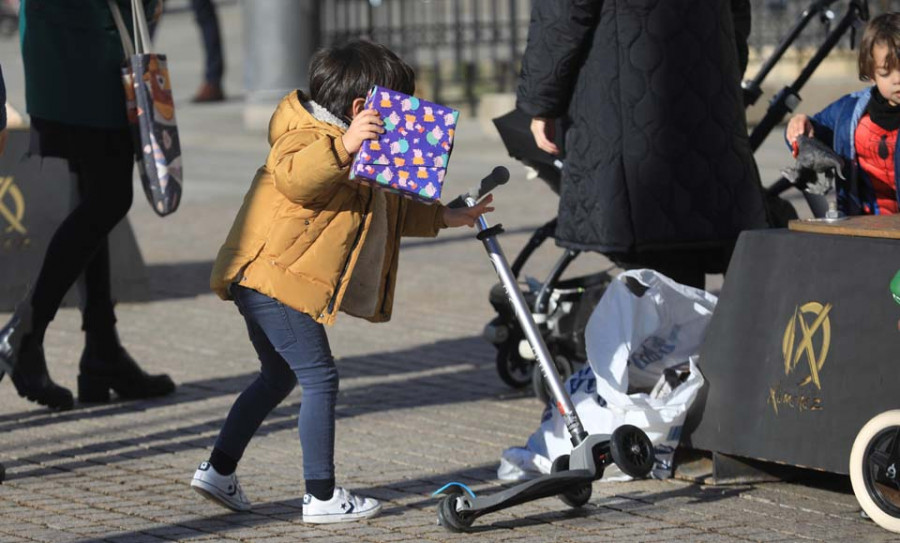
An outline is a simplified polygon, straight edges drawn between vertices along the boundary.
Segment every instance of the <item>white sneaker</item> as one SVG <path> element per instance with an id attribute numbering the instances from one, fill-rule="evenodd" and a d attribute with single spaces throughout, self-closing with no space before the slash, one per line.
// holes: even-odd
<path id="1" fill-rule="evenodd" d="M 317 524 L 349 522 L 373 517 L 381 511 L 381 504 L 377 500 L 354 495 L 341 487 L 336 487 L 332 498 L 326 501 L 320 500 L 309 494 L 304 495 L 302 508 L 303 522 Z"/>
<path id="2" fill-rule="evenodd" d="M 249 511 L 251 505 L 241 488 L 235 472 L 226 476 L 218 473 L 209 462 L 202 462 L 196 471 L 191 482 L 191 487 L 204 497 L 220 505 L 238 512 Z"/>

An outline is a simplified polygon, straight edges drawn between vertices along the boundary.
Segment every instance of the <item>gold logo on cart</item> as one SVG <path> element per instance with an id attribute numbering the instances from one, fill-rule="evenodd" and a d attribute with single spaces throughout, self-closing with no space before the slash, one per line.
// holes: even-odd
<path id="1" fill-rule="evenodd" d="M 796 307 L 793 315 L 785 330 L 782 347 L 784 361 L 785 375 L 792 375 L 800 365 L 803 371 L 808 371 L 808 376 L 799 383 L 800 387 L 813 383 L 817 389 L 821 390 L 820 375 L 829 351 L 831 335 L 831 328 L 829 314 L 833 305 L 829 303 L 824 305 L 817 302 L 809 302 L 801 306 Z"/>
<path id="2" fill-rule="evenodd" d="M 25 203 L 24 198 L 20 190 L 13 182 L 13 177 L 4 177 L 0 179 L 0 216 L 8 224 L 2 233 L 8 233 L 12 231 L 18 232 L 24 235 L 28 232 L 22 221 L 25 210 Z"/>

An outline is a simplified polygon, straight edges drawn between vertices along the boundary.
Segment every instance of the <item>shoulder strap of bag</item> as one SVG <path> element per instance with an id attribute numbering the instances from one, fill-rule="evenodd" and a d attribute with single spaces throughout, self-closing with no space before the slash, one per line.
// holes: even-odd
<path id="1" fill-rule="evenodd" d="M 131 58 L 134 54 L 134 47 L 131 38 L 128 34 L 122 15 L 118 6 L 114 0 L 106 0 L 109 6 L 121 40 L 125 54 L 126 60 Z"/>
<path id="2" fill-rule="evenodd" d="M 131 0 L 132 13 L 135 38 L 135 49 L 137 54 L 152 53 L 152 48 L 146 16 L 142 0 Z"/>

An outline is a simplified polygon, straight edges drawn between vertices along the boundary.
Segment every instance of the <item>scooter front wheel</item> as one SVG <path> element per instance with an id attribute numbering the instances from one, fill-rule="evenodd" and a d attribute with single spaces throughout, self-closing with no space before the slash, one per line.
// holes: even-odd
<path id="1" fill-rule="evenodd" d="M 474 520 L 472 516 L 465 514 L 462 507 L 465 502 L 465 495 L 461 489 L 457 488 L 448 489 L 448 493 L 443 497 L 438 504 L 438 521 L 441 526 L 452 532 L 467 532 L 471 526 Z"/>
<path id="2" fill-rule="evenodd" d="M 632 425 L 623 425 L 615 429 L 610 439 L 610 450 L 613 460 L 619 469 L 625 474 L 635 478 L 644 478 L 651 472 L 654 462 L 654 454 L 652 442 L 642 430 Z"/>
<path id="3" fill-rule="evenodd" d="M 567 505 L 574 508 L 582 507 L 590 500 L 592 493 L 592 484 L 588 483 L 583 485 L 578 486 L 559 494 L 558 497 Z M 570 455 L 561 455 L 554 460 L 551 466 L 551 473 L 556 473 L 569 470 Z"/>
<path id="4" fill-rule="evenodd" d="M 900 461 L 900 410 L 891 410 L 878 415 L 865 424 L 856 437 L 851 450 L 849 469 L 851 482 L 854 493 L 864 512 L 877 524 L 888 531 L 900 533 Z"/>

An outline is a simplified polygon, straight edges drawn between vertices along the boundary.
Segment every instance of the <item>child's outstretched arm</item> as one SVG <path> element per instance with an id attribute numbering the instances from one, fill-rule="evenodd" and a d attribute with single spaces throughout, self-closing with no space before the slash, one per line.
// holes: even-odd
<path id="1" fill-rule="evenodd" d="M 443 213 L 444 222 L 450 227 L 455 227 L 466 226 L 473 227 L 476 221 L 482 214 L 493 211 L 495 209 L 489 205 L 492 201 L 492 195 L 488 194 L 482 201 L 472 207 L 450 208 L 445 207 Z"/>
<path id="2" fill-rule="evenodd" d="M 448 227 L 473 226 L 479 215 L 495 210 L 489 206 L 492 200 L 492 196 L 488 194 L 480 203 L 473 207 L 456 208 L 452 209 L 442 204 L 435 204 L 429 205 L 414 201 L 410 202 L 403 225 L 402 236 L 419 237 L 435 237 L 440 229 Z"/>

